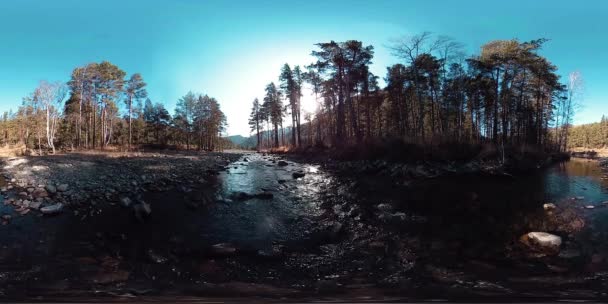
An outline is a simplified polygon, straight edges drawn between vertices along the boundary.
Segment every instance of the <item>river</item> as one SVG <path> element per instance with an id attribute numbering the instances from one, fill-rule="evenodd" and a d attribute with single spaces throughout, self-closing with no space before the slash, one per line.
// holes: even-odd
<path id="1" fill-rule="evenodd" d="M 216 175 L 210 175 L 200 186 L 184 187 L 164 192 L 148 192 L 143 197 L 152 207 L 152 216 L 142 224 L 119 206 L 110 206 L 85 221 L 69 213 L 50 218 L 42 217 L 13 219 L 0 236 L 4 245 L 0 253 L 1 292 L 8 298 L 94 295 L 129 296 L 218 296 L 317 297 L 359 299 L 375 298 L 439 300 L 464 299 L 606 299 L 608 224 L 608 180 L 596 161 L 572 160 L 525 176 L 501 177 L 470 175 L 403 181 L 392 178 L 333 171 L 318 164 L 305 164 L 290 160 L 284 163 L 276 156 L 248 153 Z M 530 258 L 518 243 L 519 236 L 530 231 L 546 231 L 560 235 L 564 240 L 560 255 Z M 547 203 L 556 204 L 558 212 L 549 213 L 542 208 Z M 192 206 L 187 201 L 204 202 Z"/>

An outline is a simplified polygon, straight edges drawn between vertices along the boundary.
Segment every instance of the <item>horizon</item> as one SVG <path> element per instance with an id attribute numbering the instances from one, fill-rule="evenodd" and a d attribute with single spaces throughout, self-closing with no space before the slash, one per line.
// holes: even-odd
<path id="1" fill-rule="evenodd" d="M 593 51 L 605 48 L 608 43 L 593 35 L 593 28 L 608 28 L 608 4 L 599 0 L 585 6 L 597 8 L 591 11 L 581 7 L 572 7 L 565 1 L 513 2 L 510 6 L 499 10 L 490 8 L 482 15 L 474 13 L 482 1 L 446 4 L 436 1 L 421 3 L 404 3 L 397 1 L 385 1 L 375 4 L 358 1 L 345 7 L 345 1 L 288 4 L 239 2 L 240 11 L 234 11 L 234 4 L 181 0 L 168 5 L 163 1 L 131 1 L 124 3 L 115 0 L 101 3 L 82 2 L 66 0 L 49 2 L 28 0 L 0 4 L 0 33 L 7 48 L 0 50 L 0 111 L 15 110 L 41 80 L 68 81 L 73 68 L 92 62 L 107 60 L 123 68 L 127 74 L 142 73 L 151 101 L 163 103 L 172 115 L 177 101 L 189 91 L 208 95 L 217 99 L 229 122 L 225 136 L 239 135 L 247 137 L 251 135 L 247 121 L 253 98 L 263 99 L 265 85 L 273 80 L 277 84 L 281 66 L 286 63 L 303 66 L 313 62 L 312 52 L 315 43 L 329 41 L 360 40 L 366 45 L 373 45 L 375 53 L 370 70 L 379 77 L 383 87 L 386 67 L 400 62 L 386 47 L 392 39 L 427 31 L 440 35 L 446 35 L 464 44 L 467 56 L 475 55 L 483 44 L 492 40 L 518 38 L 521 42 L 544 37 L 550 39 L 540 53 L 556 65 L 562 82 L 570 72 L 580 71 L 585 82 L 583 106 L 574 118 L 575 125 L 597 122 L 607 111 L 604 103 L 608 96 L 601 74 L 608 66 L 608 54 Z M 303 104 L 304 111 L 314 110 L 314 98 L 306 89 Z M 331 13 L 341 9 L 341 14 L 335 18 Z M 521 11 L 517 8 L 524 4 L 528 9 Z M 105 18 L 113 22 L 108 25 Z"/>

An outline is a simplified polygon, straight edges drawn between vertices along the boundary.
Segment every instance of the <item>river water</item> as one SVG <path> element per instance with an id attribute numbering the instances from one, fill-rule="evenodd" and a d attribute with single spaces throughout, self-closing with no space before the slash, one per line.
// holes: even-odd
<path id="1" fill-rule="evenodd" d="M 132 214 L 119 206 L 111 206 L 84 221 L 68 212 L 56 217 L 22 217 L 13 219 L 0 234 L 3 245 L 0 255 L 0 290 L 7 298 L 105 295 L 140 296 L 186 295 L 231 297 L 237 295 L 315 297 L 359 299 L 370 298 L 385 299 L 390 298 L 434 300 L 465 299 L 605 299 L 608 276 L 608 210 L 603 203 L 608 201 L 608 175 L 594 161 L 572 160 L 535 173 L 515 178 L 469 175 L 405 181 L 392 178 L 333 171 L 319 164 L 306 164 L 288 160 L 286 165 L 274 156 L 249 153 L 217 175 L 210 175 L 202 185 L 162 192 L 148 192 L 143 198 L 152 205 L 152 215 L 144 224 L 134 220 Z M 562 251 L 559 256 L 530 257 L 518 243 L 519 236 L 530 231 L 546 231 L 563 237 Z M 545 203 L 557 204 L 557 211 L 549 213 L 542 208 Z"/>

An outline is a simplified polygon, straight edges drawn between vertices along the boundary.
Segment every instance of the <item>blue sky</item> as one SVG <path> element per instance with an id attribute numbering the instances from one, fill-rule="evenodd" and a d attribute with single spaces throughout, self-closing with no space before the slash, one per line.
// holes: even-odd
<path id="1" fill-rule="evenodd" d="M 271 81 L 276 81 L 283 62 L 303 65 L 314 61 L 310 54 L 314 43 L 331 40 L 356 39 L 375 46 L 376 50 L 372 72 L 384 78 L 387 66 L 398 62 L 385 47 L 391 39 L 424 31 L 450 36 L 463 43 L 470 54 L 477 53 L 481 45 L 489 40 L 517 38 L 524 41 L 542 37 L 551 39 L 541 52 L 559 67 L 559 71 L 564 76 L 573 71 L 580 71 L 585 81 L 584 105 L 575 118 L 575 123 L 598 122 L 602 114 L 608 114 L 608 82 L 605 74 L 608 70 L 608 39 L 604 36 L 608 25 L 608 1 L 591 0 L 587 1 L 427 1 L 214 1 L 174 0 L 156 1 L 2 0 L 0 4 L 0 111 L 17 108 L 22 98 L 32 91 L 40 80 L 67 81 L 73 68 L 94 61 L 109 60 L 122 68 L 129 74 L 140 72 L 148 84 L 149 97 L 155 102 L 163 102 L 172 113 L 177 99 L 190 90 L 208 94 L 218 99 L 228 118 L 228 134 L 249 134 L 247 119 L 251 101 L 256 97 L 263 97 L 264 86 Z M 312 98 L 308 98 L 304 107 L 312 109 Z"/>

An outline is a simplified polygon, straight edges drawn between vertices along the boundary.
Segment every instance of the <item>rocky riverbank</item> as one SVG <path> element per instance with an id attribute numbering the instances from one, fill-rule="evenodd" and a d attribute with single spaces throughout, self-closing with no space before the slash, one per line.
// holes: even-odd
<path id="1" fill-rule="evenodd" d="M 6 160 L 6 205 L 0 205 L 5 223 L 0 240 L 6 246 L 0 247 L 0 295 L 7 299 L 26 299 L 31 295 L 51 297 L 108 296 L 124 299 L 168 296 L 258 296 L 270 298 L 321 296 L 357 299 L 362 296 L 373 299 L 456 299 L 571 298 L 602 299 L 608 259 L 603 255 L 603 238 L 589 218 L 608 209 L 578 193 L 563 200 L 545 198 L 546 177 L 533 175 L 504 178 L 496 175 L 463 174 L 440 168 L 428 175 L 425 163 L 420 170 L 406 163 L 407 174 L 395 176 L 378 171 L 354 171 L 346 167 L 296 162 L 290 157 L 249 153 L 243 156 L 218 154 L 188 155 L 149 154 L 130 157 L 110 157 L 102 155 L 69 155 Z M 24 202 L 41 201 L 34 195 L 45 190 L 40 209 L 63 204 L 61 211 L 47 215 L 28 206 L 29 212 L 20 215 Z M 392 165 L 379 163 L 388 171 Z"/>
<path id="2" fill-rule="evenodd" d="M 140 198 L 147 191 L 165 191 L 179 187 L 186 188 L 191 184 L 201 184 L 220 171 L 225 170 L 227 165 L 238 158 L 240 154 L 227 154 L 213 153 L 198 155 L 194 153 L 174 154 L 166 154 L 150 153 L 131 155 L 108 153 L 72 153 L 63 155 L 32 157 L 15 157 L 2 160 L 2 178 L 0 182 L 1 201 L 6 204 L 15 206 L 15 211 L 23 215 L 32 211 L 50 215 L 69 210 L 83 217 L 94 214 L 103 204 L 121 204 L 138 210 L 147 205 Z"/>

